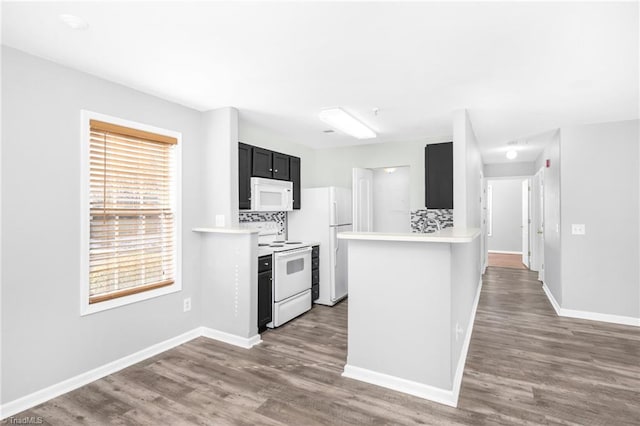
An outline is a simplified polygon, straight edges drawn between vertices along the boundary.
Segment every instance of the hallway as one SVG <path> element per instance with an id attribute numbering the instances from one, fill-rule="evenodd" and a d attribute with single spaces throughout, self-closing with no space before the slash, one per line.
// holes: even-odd
<path id="1" fill-rule="evenodd" d="M 636 327 L 562 317 L 557 316 L 537 280 L 537 272 L 493 267 L 489 267 L 485 276 L 466 365 L 458 407 L 465 410 L 488 413 L 501 423 L 517 423 L 530 422 L 534 424 L 559 423 L 637 425 L 640 418 L 640 330 Z"/>

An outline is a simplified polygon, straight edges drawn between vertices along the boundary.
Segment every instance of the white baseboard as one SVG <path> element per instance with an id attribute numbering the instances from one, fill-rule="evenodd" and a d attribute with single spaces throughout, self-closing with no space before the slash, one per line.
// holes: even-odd
<path id="1" fill-rule="evenodd" d="M 520 251 L 510 251 L 492 250 L 488 250 L 488 253 L 501 254 L 507 254 L 522 255 L 522 252 Z"/>
<path id="2" fill-rule="evenodd" d="M 342 376 L 372 384 L 405 393 L 446 405 L 456 407 L 458 399 L 454 397 L 454 391 L 442 389 L 417 382 L 381 373 L 347 364 L 344 368 Z"/>
<path id="3" fill-rule="evenodd" d="M 565 308 L 561 308 L 560 316 L 597 321 L 640 327 L 640 318 L 631 317 L 600 313 L 567 309 Z"/>
<path id="4" fill-rule="evenodd" d="M 149 347 L 68 379 L 35 392 L 4 404 L 0 408 L 0 419 L 16 414 L 85 385 L 137 363 L 196 338 L 201 336 L 200 327 L 183 334 L 153 345 Z"/>
<path id="5" fill-rule="evenodd" d="M 199 337 L 205 337 L 249 349 L 262 341 L 259 334 L 250 338 L 244 338 L 206 327 L 198 327 L 192 330 L 111 362 L 35 392 L 4 404 L 0 405 L 0 419 L 4 419 L 64 394 L 154 356 Z"/>
<path id="6" fill-rule="evenodd" d="M 640 327 L 640 318 L 601 313 L 586 311 L 574 310 L 560 307 L 553 295 L 545 284 L 543 282 L 543 289 L 558 316 L 580 319 L 592 320 L 623 325 L 627 325 Z"/>
<path id="7" fill-rule="evenodd" d="M 543 282 L 542 288 L 555 311 L 558 316 L 561 316 L 561 310 L 560 306 L 551 292 L 547 285 Z"/>
<path id="8" fill-rule="evenodd" d="M 476 293 L 465 337 L 453 380 L 453 385 L 451 390 L 444 389 L 405 379 L 346 364 L 342 376 L 369 383 L 426 399 L 452 407 L 457 407 L 458 400 L 467 356 L 477 309 L 481 292 L 482 284 L 482 280 L 480 280 Z"/>
<path id="9" fill-rule="evenodd" d="M 213 329 L 206 327 L 202 327 L 201 336 L 227 343 L 247 349 L 249 349 L 254 346 L 262 342 L 260 335 L 258 334 L 249 338 L 245 338 L 232 334 Z"/>
<path id="10" fill-rule="evenodd" d="M 471 338 L 477 310 L 481 293 L 482 285 L 482 278 L 480 280 L 473 304 L 471 315 L 466 330 L 465 340 L 464 340 L 453 381 L 453 394 L 455 403 L 454 407 L 457 407 L 458 398 L 462 382 L 463 374 Z"/>

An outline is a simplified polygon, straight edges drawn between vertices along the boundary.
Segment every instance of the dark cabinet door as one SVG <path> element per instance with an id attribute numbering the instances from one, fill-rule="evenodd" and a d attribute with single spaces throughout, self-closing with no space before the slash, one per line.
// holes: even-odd
<path id="1" fill-rule="evenodd" d="M 250 185 L 252 157 L 252 147 L 243 143 L 239 143 L 239 164 L 238 162 L 239 170 L 239 209 L 251 209 L 250 193 L 251 195 Z"/>
<path id="2" fill-rule="evenodd" d="M 290 158 L 288 155 L 279 153 L 273 152 L 272 162 L 273 166 L 273 178 L 281 180 L 289 180 L 290 176 Z"/>
<path id="3" fill-rule="evenodd" d="M 272 271 L 270 270 L 258 274 L 258 329 L 263 330 L 268 323 L 272 321 Z"/>
<path id="4" fill-rule="evenodd" d="M 293 209 L 301 209 L 301 202 L 300 198 L 301 192 L 300 182 L 301 162 L 300 158 L 296 157 L 290 157 L 290 179 L 293 183 Z"/>
<path id="5" fill-rule="evenodd" d="M 272 152 L 263 148 L 253 147 L 252 152 L 252 176 L 259 177 L 268 178 L 272 178 L 273 171 Z"/>
<path id="6" fill-rule="evenodd" d="M 453 159 L 452 142 L 446 143 L 430 144 L 425 147 L 425 195 L 426 207 L 430 209 L 453 209 Z"/>

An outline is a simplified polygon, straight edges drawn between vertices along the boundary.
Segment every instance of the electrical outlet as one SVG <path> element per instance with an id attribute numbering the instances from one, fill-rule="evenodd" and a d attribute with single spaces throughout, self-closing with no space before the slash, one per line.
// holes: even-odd
<path id="1" fill-rule="evenodd" d="M 225 225 L 225 216 L 220 214 L 215 216 L 215 226 L 218 227 L 224 227 Z"/>
<path id="2" fill-rule="evenodd" d="M 456 335 L 456 341 L 458 341 L 461 335 L 462 336 L 464 332 L 464 329 L 458 324 L 460 323 L 456 323 L 456 327 L 455 331 Z"/>
<path id="3" fill-rule="evenodd" d="M 585 226 L 585 224 L 572 224 L 571 230 L 573 235 L 585 235 L 586 231 Z"/>
<path id="4" fill-rule="evenodd" d="M 189 297 L 190 298 L 185 298 L 183 301 L 183 311 L 186 312 L 191 310 L 191 298 Z"/>

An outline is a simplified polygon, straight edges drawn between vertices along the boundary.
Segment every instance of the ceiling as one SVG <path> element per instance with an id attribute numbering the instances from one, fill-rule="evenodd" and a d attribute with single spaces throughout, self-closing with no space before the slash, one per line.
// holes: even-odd
<path id="1" fill-rule="evenodd" d="M 535 135 L 566 125 L 638 118 L 638 3 L 570 3 L 342 2 L 3 2 L 2 39 L 4 44 L 202 111 L 230 105 L 240 109 L 242 120 L 271 129 L 289 140 L 318 148 L 362 143 L 411 141 L 452 136 L 451 114 L 455 109 L 467 108 L 486 163 L 503 162 L 508 142 L 532 140 L 516 161 L 531 161 L 537 156 Z M 339 133 L 322 133 L 327 127 L 316 116 L 321 109 L 340 105 L 380 133 L 376 140 L 360 141 Z M 71 30 L 57 18 L 62 13 L 78 15 L 90 23 L 87 30 Z"/>

